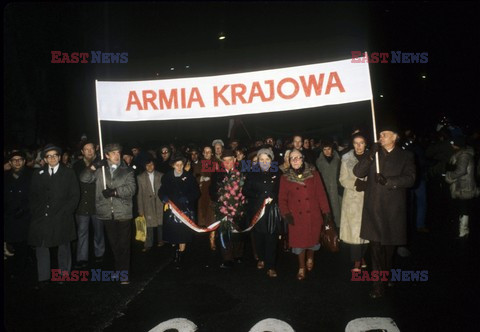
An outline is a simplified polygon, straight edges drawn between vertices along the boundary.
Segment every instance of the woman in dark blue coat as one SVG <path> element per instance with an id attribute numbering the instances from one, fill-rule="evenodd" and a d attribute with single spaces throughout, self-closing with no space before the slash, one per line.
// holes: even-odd
<path id="1" fill-rule="evenodd" d="M 195 204 L 200 196 L 199 188 L 195 178 L 191 173 L 184 171 L 184 167 L 186 159 L 181 155 L 177 155 L 171 158 L 170 165 L 174 168 L 162 177 L 162 184 L 159 192 L 159 196 L 164 203 L 171 201 L 184 213 L 191 219 L 195 220 Z M 163 237 L 165 241 L 173 244 L 178 245 L 175 254 L 175 260 L 176 268 L 178 268 L 187 243 L 192 241 L 195 233 L 187 226 L 181 222 L 175 219 L 170 207 L 164 212 L 163 233 Z"/>
<path id="2" fill-rule="evenodd" d="M 247 218 L 249 222 L 261 207 L 265 199 L 268 199 L 264 214 L 252 230 L 254 238 L 256 250 L 258 257 L 257 268 L 260 269 L 266 268 L 268 277 L 276 277 L 275 264 L 278 236 L 281 230 L 280 226 L 281 219 L 279 211 L 275 218 L 274 208 L 278 210 L 277 205 L 280 179 L 280 175 L 277 165 L 272 165 L 272 161 L 274 157 L 273 153 L 271 149 L 260 149 L 257 154 L 259 166 L 256 172 L 254 167 L 248 175 L 243 190 L 243 194 L 248 198 L 248 207 Z"/>

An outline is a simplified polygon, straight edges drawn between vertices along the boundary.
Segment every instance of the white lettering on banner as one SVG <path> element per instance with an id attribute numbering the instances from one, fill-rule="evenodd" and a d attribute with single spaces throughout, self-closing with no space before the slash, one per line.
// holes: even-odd
<path id="1" fill-rule="evenodd" d="M 125 82 L 96 82 L 98 114 L 100 120 L 121 121 L 136 121 L 202 118 L 228 116 L 283 111 L 370 100 L 372 96 L 368 63 L 353 63 L 349 60 L 310 65 L 228 75 L 165 80 Z"/>

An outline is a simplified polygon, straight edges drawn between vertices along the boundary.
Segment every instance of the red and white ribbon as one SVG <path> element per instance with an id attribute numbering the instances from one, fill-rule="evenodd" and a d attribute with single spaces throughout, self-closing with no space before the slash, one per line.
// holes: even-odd
<path id="1" fill-rule="evenodd" d="M 179 209 L 173 202 L 169 200 L 168 203 L 170 207 L 172 213 L 183 223 L 187 226 L 194 231 L 199 233 L 208 232 L 214 231 L 220 226 L 221 220 L 217 221 L 213 223 L 207 227 L 200 227 L 192 220 Z M 263 216 L 265 212 L 265 207 L 267 203 L 267 198 L 252 219 L 248 228 L 244 230 L 239 231 L 234 228 L 232 231 L 234 233 L 241 233 L 245 232 L 250 231 Z"/>

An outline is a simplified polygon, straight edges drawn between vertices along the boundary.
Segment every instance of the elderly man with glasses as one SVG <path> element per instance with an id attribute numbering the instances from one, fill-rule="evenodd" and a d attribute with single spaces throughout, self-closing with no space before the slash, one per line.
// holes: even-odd
<path id="1" fill-rule="evenodd" d="M 34 172 L 32 179 L 29 198 L 32 217 L 28 237 L 28 244 L 36 248 L 36 252 L 39 284 L 36 289 L 44 287 L 51 277 L 50 255 L 49 248 L 58 247 L 58 266 L 62 274 L 70 273 L 72 261 L 70 242 L 76 238 L 76 232 L 74 214 L 80 200 L 80 190 L 74 170 L 60 164 L 61 148 L 49 143 L 43 150 L 42 154 L 46 164 L 43 168 Z"/>

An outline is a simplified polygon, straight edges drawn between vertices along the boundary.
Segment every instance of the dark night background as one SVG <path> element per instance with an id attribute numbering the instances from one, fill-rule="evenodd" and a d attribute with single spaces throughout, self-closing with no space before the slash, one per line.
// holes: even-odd
<path id="1" fill-rule="evenodd" d="M 177 78 L 224 74 L 316 63 L 350 58 L 352 50 L 375 52 L 428 52 L 428 64 L 370 64 L 376 111 L 379 118 L 395 118 L 402 126 L 412 126 L 421 131 L 432 131 L 441 114 L 447 114 L 457 125 L 479 124 L 477 92 L 479 67 L 477 57 L 479 30 L 475 23 L 479 13 L 478 2 L 391 2 L 238 2 L 80 3 L 12 3 L 4 7 L 4 138 L 7 145 L 18 144 L 24 145 L 41 144 L 53 141 L 68 145 L 77 142 L 83 132 L 97 138 L 96 108 L 94 80 L 135 80 Z M 242 120 L 252 137 L 268 134 L 288 137 L 294 130 L 316 137 L 348 134 L 354 124 L 370 125 L 370 102 L 363 102 L 322 108 L 301 110 L 278 114 L 243 116 Z M 102 122 L 104 142 L 110 140 L 151 142 L 210 139 L 227 135 L 228 118 L 127 123 Z M 128 64 L 51 64 L 51 50 L 66 52 L 128 52 Z M 218 40 L 218 34 L 223 31 L 227 38 L 223 41 Z"/>

